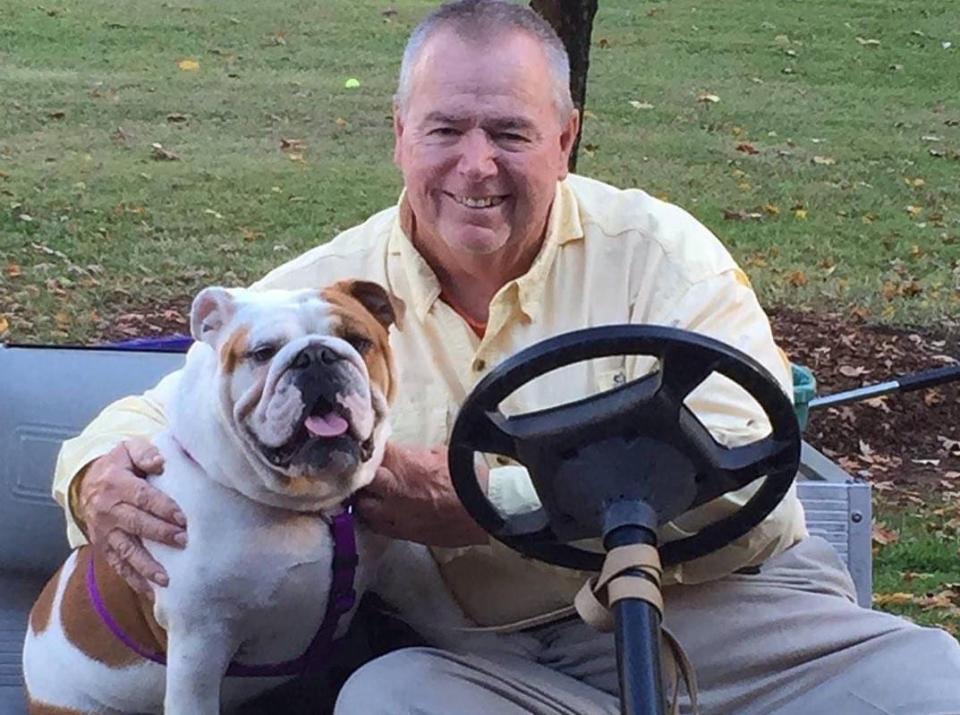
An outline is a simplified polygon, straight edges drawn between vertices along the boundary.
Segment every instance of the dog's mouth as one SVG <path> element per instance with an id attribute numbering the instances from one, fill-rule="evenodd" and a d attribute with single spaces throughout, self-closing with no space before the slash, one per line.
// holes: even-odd
<path id="1" fill-rule="evenodd" d="M 328 465 L 334 452 L 342 453 L 340 458 L 355 456 L 358 461 L 365 462 L 373 455 L 373 434 L 364 439 L 357 433 L 348 410 L 340 404 L 332 402 L 321 395 L 310 408 L 305 410 L 293 435 L 287 442 L 278 447 L 264 447 L 263 452 L 269 463 L 279 469 L 288 468 L 295 463 L 322 469 Z"/>

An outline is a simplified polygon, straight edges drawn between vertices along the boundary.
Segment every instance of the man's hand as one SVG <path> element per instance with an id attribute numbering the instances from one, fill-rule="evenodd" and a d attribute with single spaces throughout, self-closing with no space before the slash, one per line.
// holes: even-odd
<path id="1" fill-rule="evenodd" d="M 75 505 L 78 517 L 84 522 L 87 536 L 91 543 L 103 553 L 108 562 L 131 587 L 148 596 L 153 592 L 148 580 L 165 587 L 168 582 L 168 575 L 143 546 L 141 539 L 145 538 L 177 547 L 186 546 L 186 518 L 172 499 L 146 482 L 145 475 L 162 473 L 163 459 L 158 450 L 146 439 L 133 439 L 122 443 L 107 454 L 93 461 L 81 476 Z"/>
<path id="2" fill-rule="evenodd" d="M 487 543 L 488 535 L 467 513 L 455 493 L 447 467 L 447 450 L 443 447 L 429 449 L 403 446 L 388 443 L 382 463 L 372 483 L 357 494 L 355 505 L 360 518 L 375 531 L 389 537 L 409 540 L 428 545 L 452 547 Z M 487 472 L 479 474 L 483 488 L 486 489 Z"/>

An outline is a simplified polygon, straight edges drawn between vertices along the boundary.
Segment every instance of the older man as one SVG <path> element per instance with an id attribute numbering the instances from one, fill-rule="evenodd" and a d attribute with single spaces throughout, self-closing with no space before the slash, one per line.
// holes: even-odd
<path id="1" fill-rule="evenodd" d="M 322 286 L 342 277 L 360 276 L 381 282 L 408 307 L 394 347 L 402 379 L 393 415 L 395 436 L 381 471 L 357 504 L 361 515 L 375 530 L 432 545 L 450 591 L 475 622 L 505 626 L 568 605 L 585 575 L 527 561 L 489 540 L 458 503 L 446 469 L 445 443 L 459 404 L 478 379 L 505 357 L 544 337 L 592 325 L 628 322 L 667 324 L 711 335 L 755 356 L 790 390 L 790 376 L 749 283 L 719 242 L 686 212 L 647 196 L 567 174 L 567 161 L 580 121 L 569 97 L 567 55 L 550 27 L 524 7 L 495 0 L 466 0 L 439 8 L 414 31 L 405 52 L 395 104 L 395 159 L 406 185 L 398 204 L 271 273 L 257 284 L 264 287 Z M 946 634 L 855 606 L 851 579 L 825 542 L 806 536 L 801 506 L 792 492 L 752 533 L 710 556 L 665 573 L 666 619 L 698 668 L 703 713 L 813 713 L 941 715 L 960 712 L 960 647 Z M 616 669 L 613 638 L 570 620 L 524 630 L 522 652 L 457 655 L 427 648 L 399 651 L 360 668 L 346 684 L 337 706 L 342 713 L 615 713 Z M 54 493 L 67 508 L 71 542 L 89 537 L 134 586 L 167 579 L 139 544 L 141 537 L 182 544 L 188 531 L 174 503 L 147 486 L 141 476 L 163 468 L 146 438 L 163 427 L 163 406 L 175 374 L 144 396 L 114 403 L 61 452 Z M 643 361 L 606 359 L 542 380 L 509 399 L 509 408 L 525 411 L 602 389 L 650 369 Z M 691 396 L 690 405 L 719 438 L 733 445 L 762 436 L 765 418 L 729 384 L 712 378 Z M 481 477 L 492 499 L 505 509 L 521 508 L 535 498 L 521 468 L 493 461 Z M 665 528 L 663 539 L 677 538 L 738 507 L 746 495 L 739 492 L 706 505 Z"/>

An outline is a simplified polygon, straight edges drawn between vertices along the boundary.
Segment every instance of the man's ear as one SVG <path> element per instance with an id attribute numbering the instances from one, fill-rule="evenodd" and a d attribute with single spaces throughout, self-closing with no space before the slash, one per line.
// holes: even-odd
<path id="1" fill-rule="evenodd" d="M 350 280 L 341 282 L 332 287 L 339 289 L 359 302 L 387 331 L 392 324 L 401 327 L 405 307 L 403 301 L 390 295 L 382 286 L 375 282 L 360 280 Z"/>
<path id="2" fill-rule="evenodd" d="M 579 132 L 580 122 L 580 114 L 578 110 L 574 108 L 566 124 L 563 128 L 560 137 L 560 145 L 562 156 L 562 165 L 559 169 L 559 174 L 558 179 L 563 180 L 569 174 L 569 159 L 575 142 Z"/>
<path id="3" fill-rule="evenodd" d="M 194 299 L 191 310 L 191 332 L 195 340 L 201 341 L 215 347 L 221 330 L 232 318 L 236 308 L 233 296 L 227 289 L 216 286 L 203 289 Z"/>
<path id="4" fill-rule="evenodd" d="M 400 108 L 394 103 L 393 114 L 393 124 L 395 143 L 393 160 L 395 165 L 399 168 L 401 160 L 401 141 L 405 127 Z"/>

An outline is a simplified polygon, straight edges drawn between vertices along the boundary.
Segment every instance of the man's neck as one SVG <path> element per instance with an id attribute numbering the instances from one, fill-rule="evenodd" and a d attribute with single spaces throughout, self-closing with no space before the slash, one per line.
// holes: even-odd
<path id="1" fill-rule="evenodd" d="M 539 252 L 540 244 L 528 246 L 526 250 L 513 254 L 477 255 L 465 255 L 442 249 L 439 256 L 436 252 L 419 246 L 414 239 L 415 246 L 433 270 L 440 284 L 442 294 L 464 315 L 477 323 L 486 323 L 490 304 L 496 294 L 503 286 L 525 274 L 529 269 Z"/>

